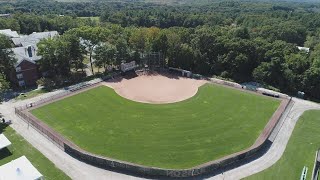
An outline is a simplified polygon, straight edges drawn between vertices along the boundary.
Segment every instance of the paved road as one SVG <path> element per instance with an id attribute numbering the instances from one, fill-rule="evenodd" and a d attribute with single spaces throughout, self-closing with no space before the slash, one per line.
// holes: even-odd
<path id="1" fill-rule="evenodd" d="M 141 179 L 136 177 L 122 174 L 97 168 L 86 164 L 73 158 L 64 152 L 32 128 L 28 127 L 26 123 L 14 114 L 14 107 L 23 105 L 29 102 L 32 102 L 42 98 L 48 97 L 63 91 L 62 89 L 54 92 L 49 93 L 27 100 L 15 102 L 7 102 L 0 105 L 0 111 L 7 119 L 11 119 L 13 122 L 12 127 L 29 142 L 69 176 L 73 179 L 91 179 L 95 177 L 94 179 Z M 320 105 L 315 103 L 298 99 L 293 99 L 295 103 L 288 115 L 284 120 L 279 132 L 274 138 L 274 142 L 268 152 L 263 156 L 249 163 L 226 172 L 222 176 L 221 174 L 213 177 L 207 179 L 240 179 L 261 171 L 271 166 L 279 160 L 285 149 L 287 143 L 297 121 L 304 111 L 311 109 L 320 109 Z"/>

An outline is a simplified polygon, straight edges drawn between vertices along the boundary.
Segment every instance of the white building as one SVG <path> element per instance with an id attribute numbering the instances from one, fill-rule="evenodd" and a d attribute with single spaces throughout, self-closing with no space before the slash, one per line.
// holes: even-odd
<path id="1" fill-rule="evenodd" d="M 6 138 L 4 134 L 0 134 L 0 150 L 9 146 L 10 144 L 11 146 L 11 142 Z"/>
<path id="2" fill-rule="evenodd" d="M 298 46 L 297 47 L 300 51 L 304 51 L 308 53 L 310 52 L 310 48 L 306 47 L 302 47 Z"/>
<path id="3" fill-rule="evenodd" d="M 0 166 L 0 180 L 40 180 L 44 179 L 43 175 L 37 170 L 25 156 L 23 156 L 10 162 L 4 165 Z"/>
<path id="4" fill-rule="evenodd" d="M 0 30 L 0 34 L 2 34 L 8 37 L 9 38 L 18 38 L 21 36 L 16 32 L 18 31 L 13 31 L 10 29 L 2 29 L 4 30 Z"/>

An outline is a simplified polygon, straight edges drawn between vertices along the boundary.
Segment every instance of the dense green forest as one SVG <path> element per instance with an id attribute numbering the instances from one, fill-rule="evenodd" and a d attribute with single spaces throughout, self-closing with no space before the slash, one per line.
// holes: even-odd
<path id="1" fill-rule="evenodd" d="M 155 51 L 163 52 L 169 66 L 178 67 L 208 76 L 217 76 L 239 82 L 255 81 L 289 94 L 296 95 L 297 91 L 305 91 L 307 98 L 320 99 L 320 3 L 273 1 L 231 1 L 227 0 L 207 1 L 198 0 L 192 1 L 168 1 L 168 3 L 162 3 L 147 1 L 106 1 L 84 2 L 59 2 L 47 0 L 25 0 L 13 2 L 0 2 L 0 13 L 12 13 L 11 18 L 0 18 L 0 29 L 10 28 L 24 34 L 40 31 L 56 30 L 62 35 L 56 39 L 42 41 L 39 45 L 39 53 L 46 60 L 40 65 L 41 69 L 50 71 L 48 78 L 54 79 L 68 77 L 71 72 L 81 69 L 86 55 L 96 59 L 95 64 L 101 68 L 111 64 L 116 65 L 123 61 L 140 60 L 140 53 Z M 10 65 L 2 65 L 8 52 L 0 54 L 0 69 Z M 305 46 L 310 48 L 310 52 L 299 51 L 297 46 Z M 7 76 L 5 72 L 1 71 L 0 81 Z M 4 49 L 8 43 L 0 43 L 0 49 Z M 100 17 L 99 20 L 79 17 Z M 80 43 L 80 39 L 87 43 Z"/>

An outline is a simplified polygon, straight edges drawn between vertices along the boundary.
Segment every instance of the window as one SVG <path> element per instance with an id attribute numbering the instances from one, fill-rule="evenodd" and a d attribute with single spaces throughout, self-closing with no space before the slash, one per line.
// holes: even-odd
<path id="1" fill-rule="evenodd" d="M 21 67 L 17 67 L 16 70 L 16 72 L 20 72 L 21 71 Z"/>
<path id="2" fill-rule="evenodd" d="M 23 77 L 23 74 L 17 74 L 17 78 L 20 79 L 24 78 Z"/>
<path id="3" fill-rule="evenodd" d="M 19 86 L 25 86 L 25 82 L 22 80 L 23 81 L 19 81 Z"/>

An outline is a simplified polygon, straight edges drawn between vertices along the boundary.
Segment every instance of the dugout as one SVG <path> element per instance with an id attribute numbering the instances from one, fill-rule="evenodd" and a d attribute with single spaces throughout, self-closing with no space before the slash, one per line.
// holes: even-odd
<path id="1" fill-rule="evenodd" d="M 192 78 L 193 77 L 193 73 L 190 71 L 185 70 L 177 68 L 169 67 L 169 70 L 170 72 L 178 74 L 184 77 Z"/>
<path id="2" fill-rule="evenodd" d="M 135 61 L 130 61 L 132 62 L 126 63 L 122 62 L 120 66 L 121 71 L 124 72 L 135 70 L 135 69 L 137 66 Z"/>

